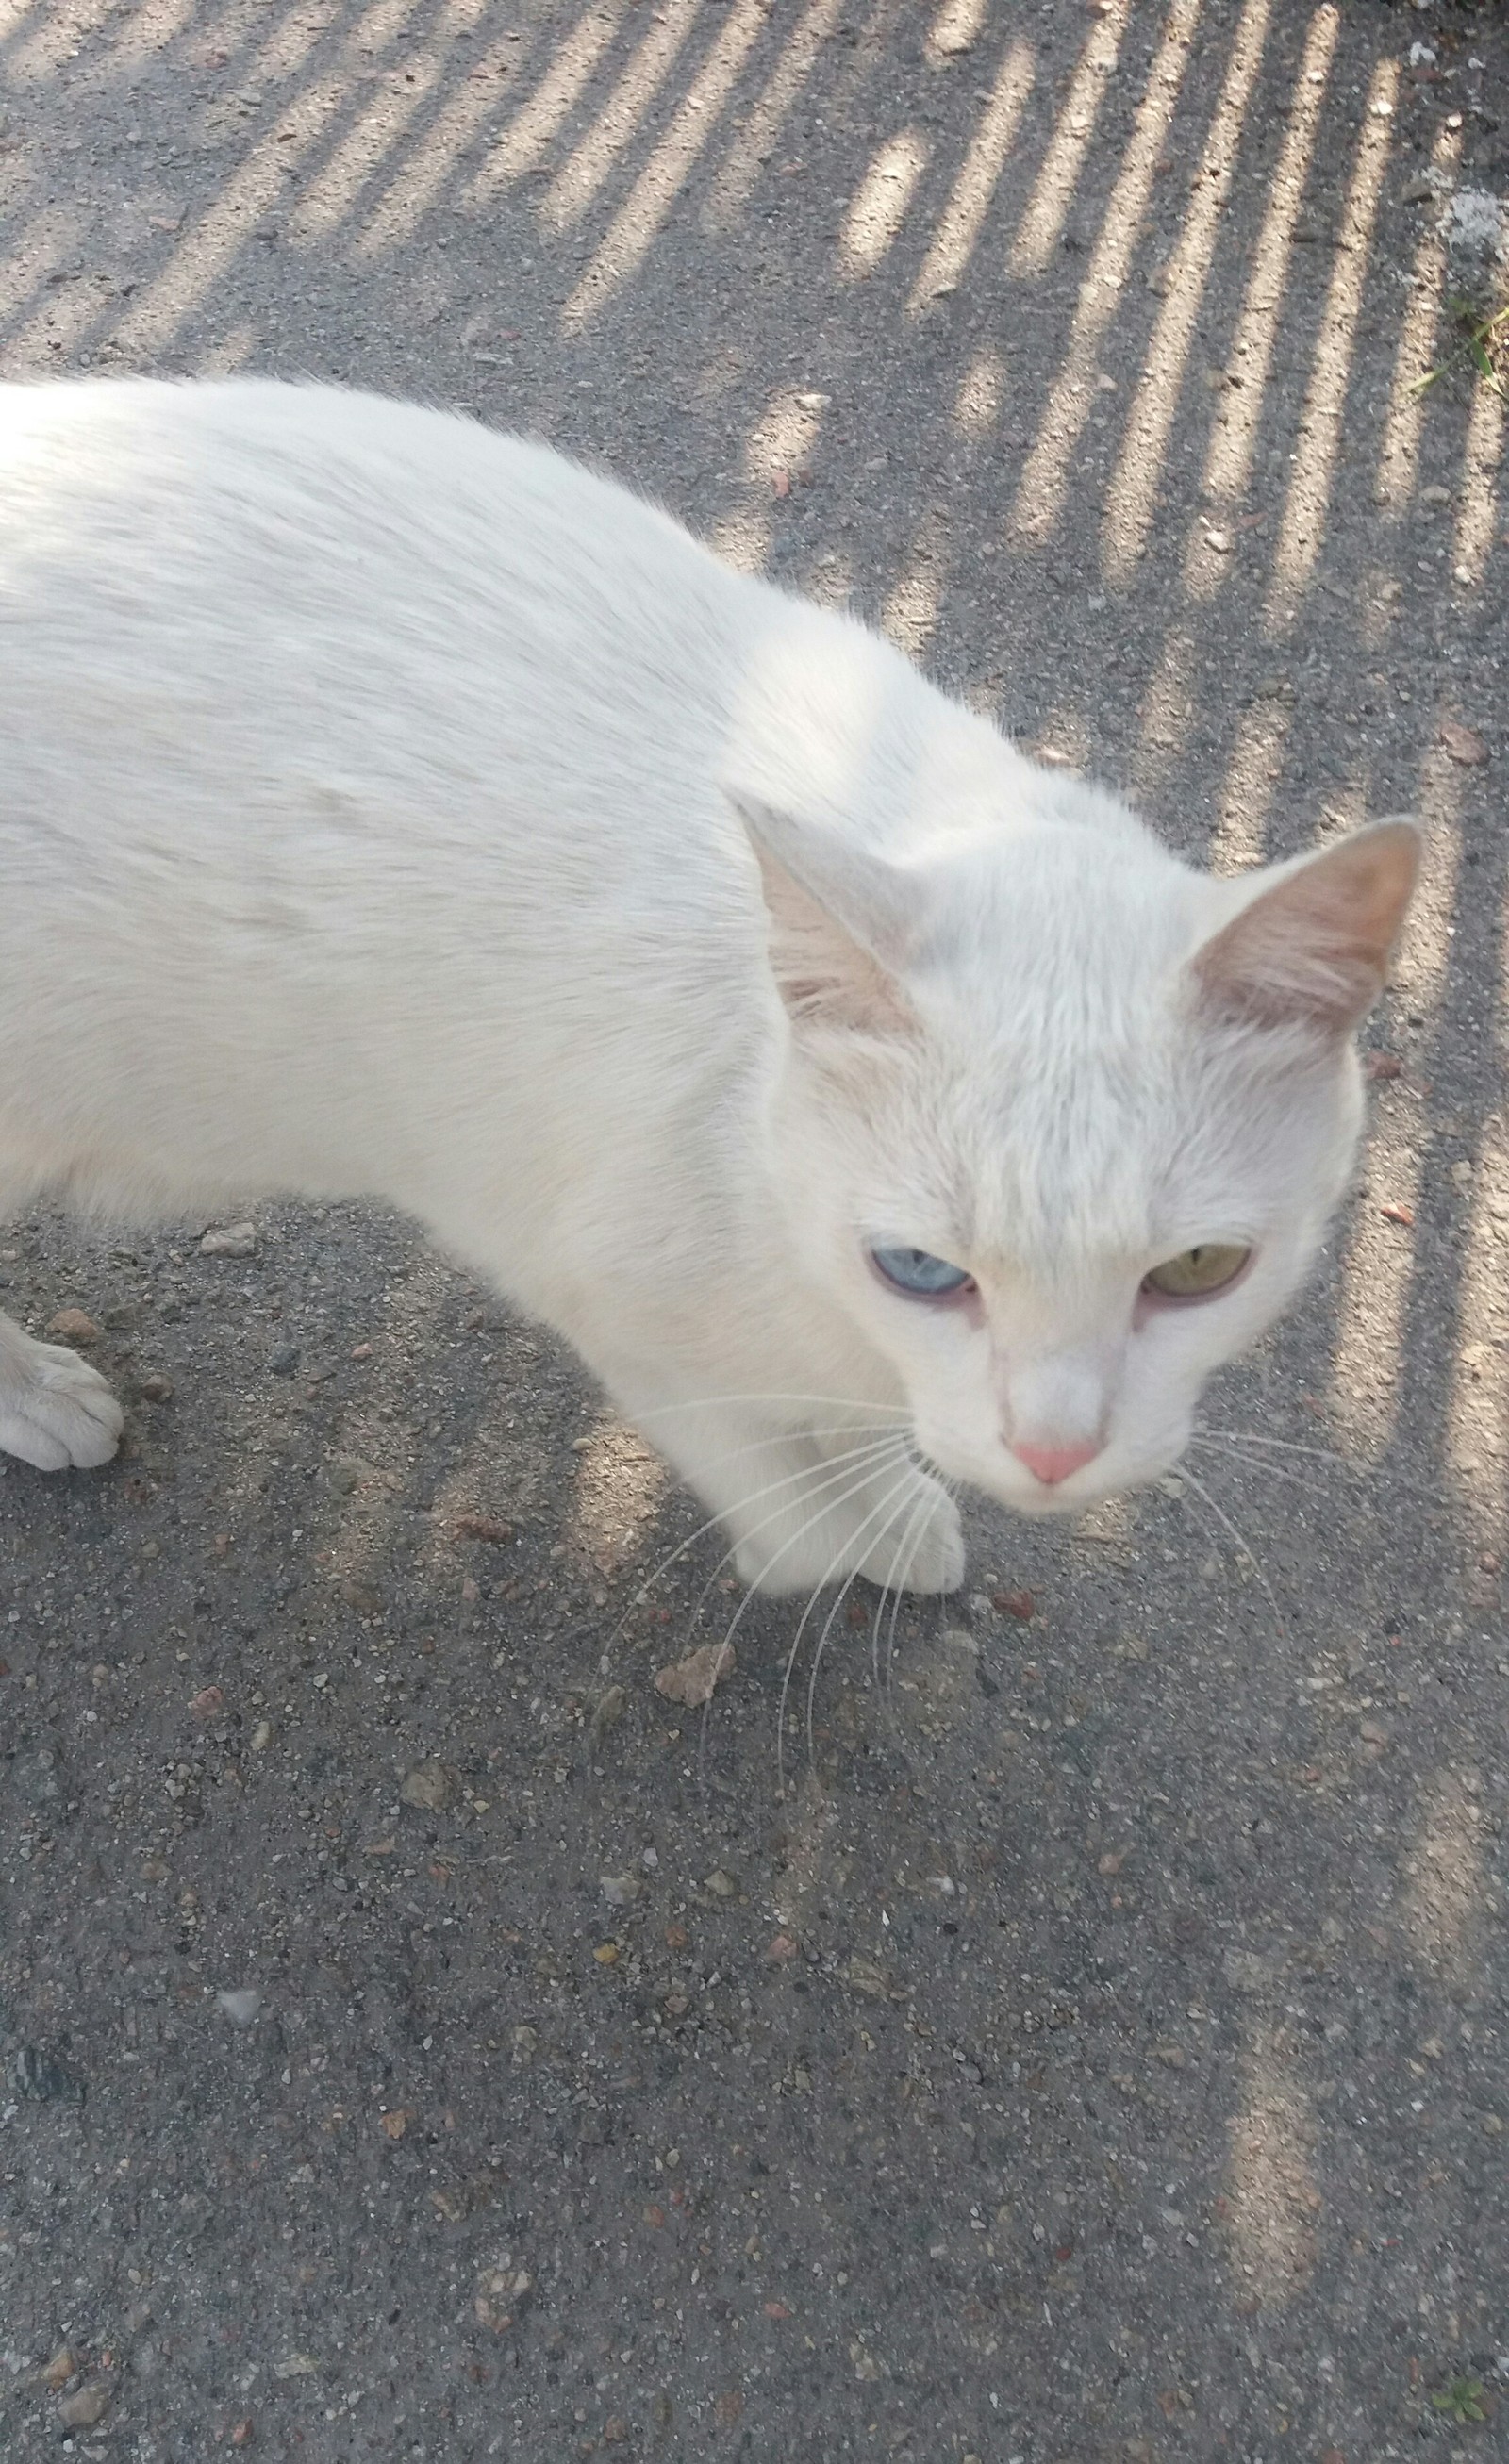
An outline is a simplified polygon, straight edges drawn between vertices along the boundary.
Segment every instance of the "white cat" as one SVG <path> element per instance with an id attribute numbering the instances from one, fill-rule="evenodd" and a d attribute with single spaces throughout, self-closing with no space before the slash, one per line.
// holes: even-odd
<path id="1" fill-rule="evenodd" d="M 1348 1174 L 1362 1111 L 1352 1030 L 1378 993 L 1416 871 L 1415 828 L 1390 820 L 1312 856 L 1232 881 L 1188 870 L 1108 795 L 1032 765 L 860 626 L 728 571 L 665 516 L 547 451 L 443 413 L 317 386 L 131 382 L 0 386 L 0 1216 L 45 1191 L 109 1212 L 179 1214 L 265 1193 L 389 1199 L 566 1339 L 727 1526 L 745 1580 L 785 1591 L 852 1571 L 930 1592 L 962 1579 L 960 1522 L 935 1468 L 1027 1513 L 1073 1509 L 1164 1471 L 1183 1450 L 1203 1380 L 1272 1322 L 1297 1288 Z M 88 1365 L 0 1320 L 0 1446 L 47 1470 L 112 1455 L 122 1414 Z"/>

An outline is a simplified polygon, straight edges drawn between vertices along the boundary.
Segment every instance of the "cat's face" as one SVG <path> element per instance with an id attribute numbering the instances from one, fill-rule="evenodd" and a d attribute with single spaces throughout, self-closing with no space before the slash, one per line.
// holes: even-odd
<path id="1" fill-rule="evenodd" d="M 972 844 L 906 877 L 866 857 L 858 891 L 849 858 L 793 880 L 809 836 L 761 840 L 776 969 L 792 1027 L 773 1124 L 773 1151 L 803 1270 L 832 1293 L 896 1371 L 924 1452 L 943 1469 L 1025 1513 L 1071 1511 L 1165 1472 L 1185 1448 L 1205 1381 L 1280 1315 L 1311 1265 L 1348 1173 L 1363 1111 L 1350 1029 L 1375 990 L 1414 874 L 1414 834 L 1402 825 L 1365 834 L 1307 863 L 1236 884 L 1207 881 L 1125 826 L 1095 832 L 1069 827 Z"/>

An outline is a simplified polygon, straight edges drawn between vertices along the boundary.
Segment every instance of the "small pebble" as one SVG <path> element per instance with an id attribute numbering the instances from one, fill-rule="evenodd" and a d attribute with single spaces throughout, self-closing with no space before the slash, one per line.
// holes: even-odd
<path id="1" fill-rule="evenodd" d="M 734 1670 L 737 1656 L 731 1643 L 702 1645 L 679 1661 L 658 1669 L 654 1681 L 655 1689 L 663 1698 L 692 1707 L 701 1706 L 710 1702 L 717 1685 Z"/>
<path id="2" fill-rule="evenodd" d="M 459 1774 L 438 1761 L 420 1764 L 410 1771 L 401 1783 L 400 1796 L 403 1803 L 416 1809 L 429 1812 L 443 1811 L 454 1805 L 459 1794 Z"/>
<path id="3" fill-rule="evenodd" d="M 74 2374 L 78 2365 L 75 2356 L 67 2343 L 59 2346 L 40 2372 L 41 2384 L 52 2392 L 58 2392 Z"/>
<path id="4" fill-rule="evenodd" d="M 723 1900 L 730 1900 L 738 1896 L 739 1885 L 735 1878 L 722 1869 L 716 1869 L 706 1877 L 704 1887 L 715 1897 Z"/>
<path id="5" fill-rule="evenodd" d="M 49 1323 L 46 1331 L 50 1334 L 71 1344 L 91 1345 L 100 1339 L 100 1327 L 81 1309 L 71 1308 L 58 1311 Z"/>
<path id="6" fill-rule="evenodd" d="M 632 1872 L 625 1872 L 618 1875 L 603 1875 L 600 1879 L 600 1886 L 603 1899 L 610 1906 L 621 1908 L 631 1904 L 641 1896 L 644 1886 L 641 1877 Z"/>
<path id="7" fill-rule="evenodd" d="M 1438 731 L 1438 740 L 1450 759 L 1462 766 L 1481 767 L 1489 761 L 1489 749 L 1484 739 L 1476 731 L 1448 718 L 1442 722 Z"/>
<path id="8" fill-rule="evenodd" d="M 458 1537 L 470 1538 L 496 1544 L 504 1544 L 513 1537 L 513 1527 L 496 1516 L 480 1512 L 466 1512 L 457 1516 L 455 1528 Z"/>
<path id="9" fill-rule="evenodd" d="M 271 1722 L 263 1720 L 256 1724 L 250 1737 L 250 1749 L 255 1752 L 260 1752 L 266 1749 L 273 1740 L 274 1731 Z"/>
<path id="10" fill-rule="evenodd" d="M 172 1379 L 161 1373 L 152 1373 L 138 1380 L 137 1392 L 140 1398 L 157 1404 L 164 1404 L 172 1399 L 174 1390 Z"/>
<path id="11" fill-rule="evenodd" d="M 243 2028 L 251 2026 L 256 2018 L 262 2006 L 263 1996 L 260 1989 L 249 1988 L 234 1990 L 221 1990 L 215 1994 L 218 2006 L 235 2027 Z"/>
<path id="12" fill-rule="evenodd" d="M 258 1245 L 255 1224 L 248 1220 L 228 1226 L 209 1228 L 199 1243 L 200 1254 L 243 1259 L 255 1254 Z"/>
<path id="13" fill-rule="evenodd" d="M 503 2331 L 514 2323 L 514 2315 L 519 2302 L 530 2289 L 532 2279 L 522 2271 L 515 2272 L 506 2264 L 484 2269 L 477 2277 L 473 2307 L 477 2322 L 495 2333 Z"/>
<path id="14" fill-rule="evenodd" d="M 83 2083 L 60 2064 L 35 2047 L 21 2046 L 11 2064 L 13 2085 L 22 2097 L 38 2101 L 83 2101 L 85 2092 Z"/>
<path id="15" fill-rule="evenodd" d="M 87 2383 L 61 2401 L 58 2407 L 58 2419 L 65 2428 L 91 2427 L 100 2420 L 110 2404 L 112 2391 L 108 2383 L 100 2379 Z"/>

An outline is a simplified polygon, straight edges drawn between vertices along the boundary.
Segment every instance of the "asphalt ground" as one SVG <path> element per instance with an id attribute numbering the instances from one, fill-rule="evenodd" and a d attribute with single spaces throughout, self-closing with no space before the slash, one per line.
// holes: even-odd
<path id="1" fill-rule="evenodd" d="M 974 1513 L 966 1593 L 872 1627 L 873 1595 L 820 1628 L 729 1591 L 699 1519 L 559 1352 L 391 1221 L 356 1209 L 261 1211 L 243 1241 L 34 1218 L 0 1232 L 4 1306 L 39 1332 L 61 1311 L 131 1405 L 128 1448 L 104 1473 L 0 1482 L 0 2453 L 172 2464 L 244 2447 L 277 2459 L 902 2458 L 917 2464 L 1273 2463 L 1501 2452 L 1509 2397 L 1505 1882 L 1509 1146 L 1502 1094 L 1506 704 L 1500 304 L 1509 34 L 1500 8 L 1215 0 L 1008 7 L 987 0 L 571 0 L 0 2 L 0 370 L 9 375 L 260 368 L 437 399 L 546 436 L 664 500 L 737 561 L 865 612 L 1032 747 L 1124 786 L 1175 844 L 1229 869 L 1401 807 L 1430 822 L 1429 877 L 1389 999 L 1369 1027 L 1375 1121 L 1353 1204 L 1298 1314 L 1216 1390 L 1191 1475 L 1061 1529 Z M 702 1717 L 652 1679 L 739 1616 L 737 1666 Z"/>

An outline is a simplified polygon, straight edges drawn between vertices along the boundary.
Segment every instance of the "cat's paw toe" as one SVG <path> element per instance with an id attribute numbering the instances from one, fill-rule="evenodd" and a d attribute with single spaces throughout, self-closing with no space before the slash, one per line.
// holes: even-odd
<path id="1" fill-rule="evenodd" d="M 43 1471 L 98 1467 L 115 1456 L 125 1419 L 121 1405 L 100 1375 L 68 1348 L 36 1345 L 31 1354 L 27 1382 L 0 1385 L 0 1449 Z"/>
<path id="2" fill-rule="evenodd" d="M 942 1493 L 921 1535 L 904 1525 L 899 1537 L 889 1533 L 868 1554 L 858 1571 L 880 1587 L 926 1595 L 950 1594 L 963 1584 L 965 1567 L 965 1550 L 960 1516 L 952 1501 Z"/>

